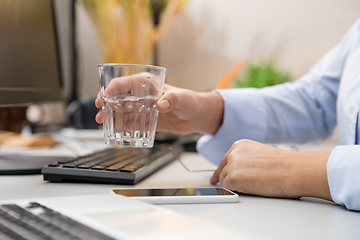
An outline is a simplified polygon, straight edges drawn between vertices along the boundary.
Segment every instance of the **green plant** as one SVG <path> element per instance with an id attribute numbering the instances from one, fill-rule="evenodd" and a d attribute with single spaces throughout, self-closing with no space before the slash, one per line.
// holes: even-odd
<path id="1" fill-rule="evenodd" d="M 244 88 L 251 87 L 260 88 L 274 85 L 290 81 L 292 77 L 290 73 L 282 70 L 276 67 L 276 61 L 273 57 L 269 60 L 264 60 L 254 63 L 248 63 L 245 70 L 244 74 L 240 75 L 241 76 L 235 78 L 234 86 L 238 88 Z"/>

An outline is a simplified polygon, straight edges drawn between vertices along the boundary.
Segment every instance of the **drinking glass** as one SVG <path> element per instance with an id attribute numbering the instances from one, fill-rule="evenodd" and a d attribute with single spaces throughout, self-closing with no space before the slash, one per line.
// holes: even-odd
<path id="1" fill-rule="evenodd" d="M 158 114 L 157 103 L 163 92 L 166 69 L 158 66 L 131 64 L 99 64 L 100 91 L 102 103 L 103 120 L 104 128 L 104 140 L 107 145 L 123 147 L 149 148 L 153 147 L 156 129 Z"/>

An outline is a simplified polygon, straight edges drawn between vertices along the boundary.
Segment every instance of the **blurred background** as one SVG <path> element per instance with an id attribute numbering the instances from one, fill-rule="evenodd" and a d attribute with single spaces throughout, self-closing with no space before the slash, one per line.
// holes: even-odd
<path id="1" fill-rule="evenodd" d="M 34 127 L 54 125 L 72 127 L 80 129 L 97 129 L 102 127 L 93 121 L 97 110 L 94 106 L 94 101 L 99 89 L 98 64 L 107 62 L 130 63 L 141 63 L 159 65 L 167 68 L 166 82 L 175 86 L 200 91 L 210 91 L 216 88 L 247 87 L 260 87 L 295 80 L 304 74 L 328 51 L 339 42 L 345 33 L 360 16 L 360 0 L 275 0 L 271 1 L 261 0 L 247 1 L 241 0 L 65 0 L 54 0 L 55 13 L 59 44 L 64 102 L 55 102 L 26 107 L 21 110 L 22 118 L 26 109 L 27 119 Z M 14 122 L 5 119 L 9 113 L 0 113 L 2 130 L 6 122 Z M 10 2 L 2 1 L 5 7 Z"/>
<path id="2" fill-rule="evenodd" d="M 304 74 L 330 49 L 338 42 L 349 28 L 360 15 L 360 1 L 354 0 L 275 0 L 271 1 L 261 0 L 248 1 L 242 0 L 189 0 L 180 12 L 175 16 L 171 25 L 166 33 L 158 42 L 158 64 L 167 68 L 167 83 L 180 87 L 201 91 L 210 91 L 216 88 L 218 82 L 224 72 L 230 71 L 238 60 L 248 62 L 276 58 L 276 63 L 279 68 L 290 73 L 293 81 Z M 97 64 L 104 62 L 99 45 L 96 28 L 89 13 L 84 6 L 84 2 L 78 1 L 76 5 L 78 65 L 79 96 L 96 96 L 98 89 L 98 75 Z M 57 0 L 59 5 L 63 4 L 63 0 Z"/>

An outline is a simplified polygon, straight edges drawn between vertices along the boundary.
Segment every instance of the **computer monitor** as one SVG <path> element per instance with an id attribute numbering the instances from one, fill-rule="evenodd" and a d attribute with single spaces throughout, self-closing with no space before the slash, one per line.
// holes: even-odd
<path id="1" fill-rule="evenodd" d="M 59 48 L 57 34 L 55 12 L 53 0 L 0 0 L 0 110 L 15 109 L 15 114 L 24 116 L 24 106 L 34 103 L 45 102 L 51 102 L 63 100 L 63 85 L 62 85 Z M 0 121 L 0 128 L 6 125 L 5 121 L 17 121 L 1 116 Z M 5 167 L 0 165 L 0 173 Z M 12 166 L 6 166 L 10 171 Z M 21 165 L 15 168 L 21 169 Z M 28 166 L 25 168 L 30 168 L 33 166 Z"/>
<path id="2" fill-rule="evenodd" d="M 62 100 L 62 91 L 60 63 L 53 3 L 52 0 L 0 0 L 0 106 L 11 106 L 22 105 L 36 102 L 53 101 Z"/>

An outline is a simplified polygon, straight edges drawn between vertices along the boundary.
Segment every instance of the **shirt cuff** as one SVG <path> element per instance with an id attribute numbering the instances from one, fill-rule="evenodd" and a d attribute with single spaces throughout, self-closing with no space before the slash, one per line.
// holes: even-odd
<path id="1" fill-rule="evenodd" d="M 337 146 L 332 152 L 328 161 L 327 166 L 327 172 L 328 180 L 331 196 L 334 202 L 345 207 L 350 210 L 360 211 L 360 145 L 343 145 L 341 146 Z"/>
<path id="2" fill-rule="evenodd" d="M 197 151 L 208 160 L 218 165 L 224 155 L 230 148 L 235 141 L 242 139 L 248 139 L 261 142 L 265 140 L 267 124 L 265 103 L 263 98 L 258 89 L 250 88 L 245 89 L 236 89 L 216 90 L 221 96 L 224 102 L 224 111 L 223 122 L 218 131 L 213 135 L 205 135 L 200 138 L 197 144 Z"/>

